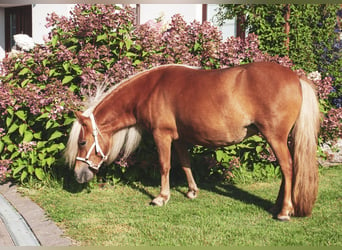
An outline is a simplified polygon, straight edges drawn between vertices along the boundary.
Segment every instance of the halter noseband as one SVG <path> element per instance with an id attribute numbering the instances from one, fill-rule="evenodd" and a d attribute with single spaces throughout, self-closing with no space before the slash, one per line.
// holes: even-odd
<path id="1" fill-rule="evenodd" d="M 93 113 L 91 113 L 89 117 L 90 118 L 93 130 L 94 143 L 93 143 L 88 152 L 85 158 L 81 157 L 76 157 L 76 161 L 77 160 L 87 163 L 89 166 L 89 168 L 91 168 L 97 171 L 98 171 L 102 164 L 104 162 L 107 160 L 108 156 L 104 154 L 99 144 L 98 140 L 98 136 L 99 130 L 96 124 L 95 119 Z M 90 160 L 89 159 L 90 155 L 94 148 L 96 153 L 100 153 L 101 157 L 102 155 L 102 159 L 100 162 L 97 166 Z"/>

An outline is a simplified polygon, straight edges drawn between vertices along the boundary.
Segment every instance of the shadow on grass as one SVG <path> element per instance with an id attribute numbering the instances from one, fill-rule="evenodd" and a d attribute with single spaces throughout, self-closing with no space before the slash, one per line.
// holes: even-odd
<path id="1" fill-rule="evenodd" d="M 70 193 L 78 193 L 83 191 L 89 187 L 89 184 L 87 183 L 79 184 L 76 180 L 74 173 L 74 170 L 69 168 L 65 166 L 62 166 L 57 169 L 54 169 L 54 175 L 58 182 L 62 184 L 64 190 Z"/>
<path id="2" fill-rule="evenodd" d="M 246 204 L 249 204 L 257 206 L 270 213 L 270 210 L 274 204 L 270 201 L 242 189 L 232 184 L 223 184 L 203 181 L 198 183 L 199 189 L 204 190 L 211 192 L 237 200 Z M 151 199 L 155 198 L 155 194 L 150 193 L 145 187 L 150 186 L 158 187 L 160 185 L 160 181 L 155 178 L 141 178 L 138 185 L 137 185 L 135 181 L 126 180 L 122 180 L 122 184 L 130 186 L 133 190 L 134 189 L 140 192 Z M 73 170 L 67 169 L 63 176 L 63 189 L 71 193 L 78 193 L 90 188 L 88 183 L 81 184 L 77 183 L 75 179 Z M 186 192 L 182 191 L 181 187 L 183 187 L 186 182 L 182 172 L 176 171 L 171 171 L 171 175 L 170 178 L 172 187 L 175 187 L 175 190 L 181 193 L 186 197 Z"/>
<path id="3" fill-rule="evenodd" d="M 270 210 L 275 204 L 269 200 L 265 199 L 235 186 L 231 184 L 220 184 L 202 183 L 198 185 L 200 190 L 205 190 L 211 192 L 237 200 L 246 204 L 249 204 L 257 206 L 271 214 Z M 125 183 L 132 188 L 140 192 L 150 198 L 151 200 L 157 196 L 152 194 L 146 189 L 144 184 L 140 185 L 136 185 L 133 183 Z M 179 183 L 172 185 L 176 191 L 184 195 L 184 199 L 188 199 L 186 197 L 186 193 L 183 188 L 185 183 Z M 157 184 L 152 186 L 158 186 Z M 186 202 L 186 200 L 183 201 Z M 151 185 L 146 185 L 149 186 Z"/>
<path id="4" fill-rule="evenodd" d="M 219 184 L 213 185 L 204 183 L 203 185 L 199 185 L 200 189 L 206 190 L 212 192 L 228 197 L 229 197 L 244 203 L 253 205 L 257 206 L 270 213 L 271 214 L 270 210 L 274 205 L 274 203 L 261 197 L 255 195 L 249 192 L 235 186 L 236 185 L 228 184 Z"/>

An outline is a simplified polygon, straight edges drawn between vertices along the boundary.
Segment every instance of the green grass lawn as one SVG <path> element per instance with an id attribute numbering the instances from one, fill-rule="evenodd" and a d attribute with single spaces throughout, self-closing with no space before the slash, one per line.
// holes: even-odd
<path id="1" fill-rule="evenodd" d="M 326 168 L 321 171 L 319 193 L 312 217 L 308 218 L 294 218 L 289 222 L 282 222 L 272 219 L 272 215 L 267 211 L 274 203 L 279 187 L 279 182 L 259 183 L 244 185 L 230 185 L 200 184 L 200 194 L 196 200 L 187 200 L 184 195 L 187 190 L 184 186 L 173 187 L 171 201 L 164 207 L 154 207 L 149 205 L 152 196 L 157 195 L 160 187 L 143 186 L 142 184 L 109 186 L 73 193 L 65 190 L 59 185 L 37 189 L 22 189 L 22 191 L 40 205 L 55 222 L 65 230 L 65 234 L 75 240 L 78 245 L 89 246 L 304 246 L 342 246 L 342 166 Z"/>

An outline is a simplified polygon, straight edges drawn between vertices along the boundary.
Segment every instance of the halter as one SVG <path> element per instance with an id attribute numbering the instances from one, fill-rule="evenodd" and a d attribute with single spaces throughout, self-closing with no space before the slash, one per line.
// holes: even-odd
<path id="1" fill-rule="evenodd" d="M 76 157 L 76 161 L 77 160 L 87 163 L 89 166 L 91 168 L 97 171 L 98 171 L 102 164 L 104 162 L 107 160 L 108 156 L 104 154 L 99 144 L 98 140 L 98 136 L 99 130 L 96 124 L 95 119 L 93 113 L 91 113 L 89 117 L 90 118 L 93 130 L 94 142 L 90 148 L 85 158 L 81 157 Z M 97 166 L 90 160 L 89 159 L 90 155 L 94 148 L 96 153 L 100 153 L 101 157 L 102 155 L 102 159 L 100 162 Z"/>

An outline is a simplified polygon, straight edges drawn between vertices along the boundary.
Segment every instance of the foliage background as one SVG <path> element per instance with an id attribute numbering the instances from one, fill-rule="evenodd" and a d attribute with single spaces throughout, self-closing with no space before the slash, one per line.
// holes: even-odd
<path id="1" fill-rule="evenodd" d="M 0 155 L 1 175 L 23 183 L 39 180 L 43 182 L 51 178 L 67 178 L 72 175 L 66 166 L 62 157 L 70 128 L 74 118 L 73 111 L 81 109 L 85 96 L 91 96 L 99 83 L 116 84 L 134 73 L 162 64 L 179 63 L 203 67 L 208 69 L 227 67 L 258 61 L 273 61 L 294 69 L 300 74 L 304 74 L 303 67 L 307 72 L 318 71 L 309 75 L 314 81 L 319 91 L 321 109 L 326 115 L 322 125 L 321 141 L 341 136 L 341 107 L 333 101 L 340 97 L 336 82 L 340 79 L 335 73 L 337 65 L 324 68 L 319 60 L 317 65 L 301 65 L 306 59 L 300 59 L 301 51 L 309 51 L 310 43 L 294 54 L 286 54 L 279 44 L 279 51 L 267 51 L 266 38 L 261 34 L 270 34 L 271 27 L 266 30 L 256 29 L 244 40 L 232 37 L 223 42 L 220 31 L 207 21 L 202 24 L 198 22 L 186 23 L 180 15 L 173 16 L 170 23 L 152 22 L 140 25 L 134 24 L 135 18 L 134 10 L 130 7 L 123 8 L 113 5 L 87 5 L 79 4 L 72 12 L 70 18 L 60 17 L 53 13 L 48 18 L 48 26 L 52 27 L 49 42 L 44 45 L 36 45 L 34 50 L 5 58 L 2 64 L 0 88 L 1 95 L 0 106 L 1 117 L 0 124 Z M 277 178 L 281 175 L 272 151 L 263 138 L 255 136 L 238 145 L 213 150 L 197 146 L 190 149 L 197 179 L 218 178 L 222 180 L 247 182 L 251 180 Z M 115 164 L 102 168 L 98 176 L 104 181 L 138 180 L 156 181 L 159 177 L 157 156 L 152 138 L 146 134 L 138 150 L 125 162 L 118 160 Z M 330 48 L 327 43 L 336 41 L 329 36 L 322 40 L 321 48 Z M 323 25 L 321 33 L 327 33 L 332 26 Z M 281 36 L 275 29 L 273 37 Z M 176 158 L 173 163 L 177 165 Z"/>
<path id="2" fill-rule="evenodd" d="M 342 78 L 342 57 L 341 53 L 342 41 L 340 36 L 341 30 L 341 26 L 342 10 L 340 4 L 269 4 L 263 5 L 221 4 L 215 17 L 215 21 L 221 24 L 227 19 L 231 19 L 243 15 L 246 17 L 243 26 L 244 30 L 248 33 L 253 33 L 257 35 L 260 42 L 260 49 L 272 55 L 287 56 L 293 61 L 297 68 L 301 68 L 308 72 L 319 71 L 323 77 L 329 76 L 332 77 L 334 88 L 329 100 L 337 107 L 342 107 L 342 101 L 341 96 L 342 90 L 341 86 Z M 288 23 L 290 28 L 287 35 L 285 31 L 285 24 Z M 288 9 L 289 11 L 289 19 L 287 20 L 286 15 Z M 290 39 L 287 48 L 286 39 Z"/>

